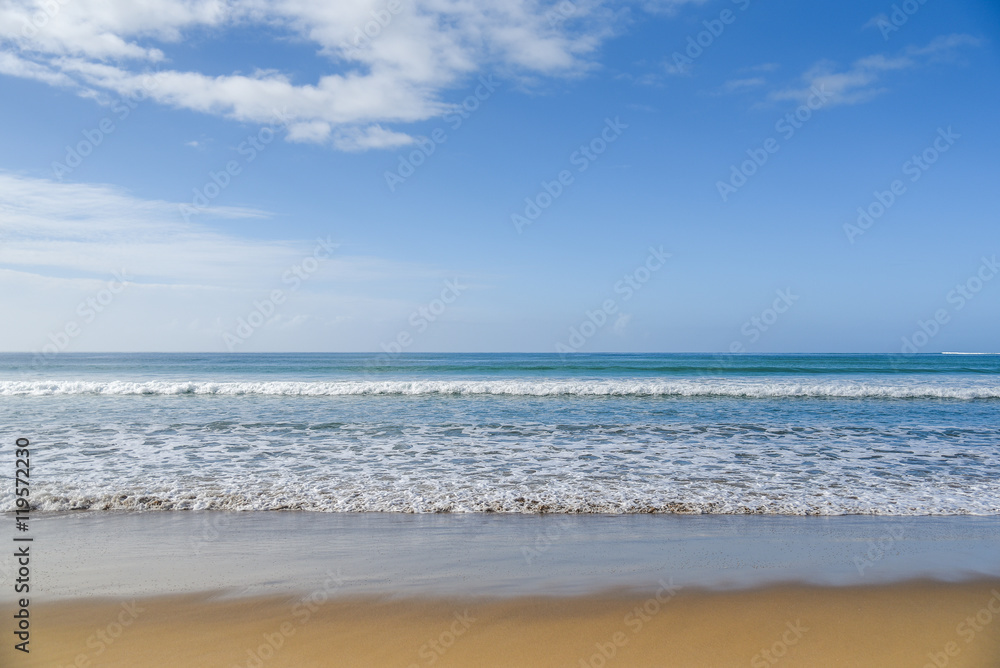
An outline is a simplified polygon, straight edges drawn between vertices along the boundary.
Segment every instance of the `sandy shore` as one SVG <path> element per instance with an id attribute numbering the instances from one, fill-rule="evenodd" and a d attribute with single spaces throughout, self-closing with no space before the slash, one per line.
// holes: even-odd
<path id="1" fill-rule="evenodd" d="M 395 666 L 401 668 L 449 666 L 561 666 L 580 668 L 611 666 L 838 666 L 907 667 L 1000 666 L 1000 517 L 537 516 L 268 513 L 97 513 L 35 515 L 31 530 L 30 654 L 14 651 L 13 559 L 0 561 L 0 608 L 1 666 L 96 667 L 208 666 L 226 668 L 337 666 Z"/>
<path id="2" fill-rule="evenodd" d="M 995 667 L 1000 665 L 1000 580 L 958 584 L 920 582 L 880 586 L 835 588 L 788 586 L 732 592 L 691 591 L 666 584 L 643 595 L 595 595 L 586 597 L 481 599 L 384 599 L 369 597 L 335 598 L 320 589 L 304 596 L 228 599 L 199 595 L 129 600 L 43 602 L 33 610 L 32 653 L 19 656 L 6 641 L 0 655 L 3 666 L 215 667 L 426 666 L 762 666 Z"/>

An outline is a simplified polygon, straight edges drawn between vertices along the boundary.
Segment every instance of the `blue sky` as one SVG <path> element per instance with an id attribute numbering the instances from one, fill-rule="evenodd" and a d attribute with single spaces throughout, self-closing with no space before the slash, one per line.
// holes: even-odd
<path id="1" fill-rule="evenodd" d="M 17 325 L 3 328 L 0 350 L 22 351 L 604 351 L 889 352 L 996 351 L 1000 321 L 1000 278 L 992 281 L 1000 242 L 996 110 L 1000 101 L 1000 7 L 989 1 L 807 3 L 715 0 L 628 2 L 410 2 L 300 3 L 289 0 L 105 2 L 13 0 L 0 11 L 0 139 L 0 271 L 2 308 Z"/>

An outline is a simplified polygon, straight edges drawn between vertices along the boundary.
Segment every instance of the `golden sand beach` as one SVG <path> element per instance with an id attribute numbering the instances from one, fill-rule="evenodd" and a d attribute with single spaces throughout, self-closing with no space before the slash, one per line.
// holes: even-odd
<path id="1" fill-rule="evenodd" d="M 32 651 L 27 656 L 13 651 L 8 641 L 0 654 L 4 666 L 159 668 L 164 667 L 316 668 L 338 666 L 481 666 L 586 667 L 621 666 L 788 666 L 850 666 L 880 668 L 997 667 L 1000 663 L 1000 580 L 950 584 L 923 581 L 892 585 L 838 588 L 790 585 L 732 592 L 689 591 L 667 583 L 646 595 L 613 593 L 581 597 L 521 597 L 505 599 L 333 597 L 320 590 L 304 596 L 278 596 L 236 599 L 209 594 L 120 600 L 77 600 L 42 604 L 33 609 Z"/>

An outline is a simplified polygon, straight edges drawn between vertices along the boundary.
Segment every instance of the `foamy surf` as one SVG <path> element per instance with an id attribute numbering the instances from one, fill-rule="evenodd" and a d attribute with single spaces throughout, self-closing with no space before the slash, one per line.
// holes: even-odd
<path id="1" fill-rule="evenodd" d="M 67 355 L 35 369 L 30 356 L 0 355 L 0 390 L 6 431 L 32 439 L 32 501 L 37 511 L 284 510 L 324 512 L 667 513 L 864 514 L 901 515 L 1000 514 L 1000 427 L 996 419 L 1000 387 L 1000 362 L 996 356 L 916 355 L 903 359 L 887 355 L 754 356 L 631 355 L 583 355 L 564 362 L 556 355 L 407 355 L 374 370 L 367 355 L 204 355 Z M 0 508 L 12 509 L 11 491 L 0 489 Z"/>
<path id="2" fill-rule="evenodd" d="M 85 381 L 63 380 L 35 381 L 0 381 L 0 396 L 55 396 L 59 395 L 156 396 L 187 395 L 318 397 L 341 396 L 419 396 L 428 395 L 542 397 L 688 397 L 779 398 L 938 399 L 976 400 L 1000 398 L 1000 385 L 994 381 L 882 382 L 872 381 L 828 380 L 817 382 L 772 379 L 760 380 L 703 379 L 654 381 L 637 379 L 632 380 L 425 380 L 304 382 L 300 381 L 233 382 L 177 381 Z"/>
<path id="3" fill-rule="evenodd" d="M 884 493 L 861 491 L 860 495 L 796 494 L 755 490 L 751 492 L 714 487 L 667 491 L 641 486 L 634 489 L 603 489 L 593 486 L 576 490 L 561 486 L 545 489 L 458 486 L 434 489 L 388 485 L 366 487 L 347 485 L 341 490 L 293 490 L 247 484 L 234 484 L 223 490 L 157 486 L 153 488 L 127 487 L 117 491 L 78 488 L 67 493 L 41 489 L 31 504 L 36 511 L 58 512 L 87 510 L 152 512 L 190 510 L 352 512 L 560 514 L 665 514 L 864 515 L 914 516 L 919 515 L 1000 515 L 1000 507 L 995 496 L 925 494 L 908 502 Z M 13 499 L 2 499 L 0 506 L 7 511 L 13 510 Z"/>

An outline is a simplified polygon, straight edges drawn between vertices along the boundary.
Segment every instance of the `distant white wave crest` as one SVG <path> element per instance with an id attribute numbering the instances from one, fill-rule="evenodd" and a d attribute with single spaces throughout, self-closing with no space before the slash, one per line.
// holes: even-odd
<path id="1" fill-rule="evenodd" d="M 634 380 L 531 380 L 494 379 L 488 380 L 362 381 L 305 382 L 299 381 L 234 382 L 125 381 L 0 381 L 0 396 L 103 395 L 199 395 L 240 396 L 244 395 L 321 397 L 331 396 L 394 395 L 402 396 L 441 395 L 556 396 L 683 397 L 714 396 L 744 398 L 816 397 L 821 398 L 949 399 L 968 400 L 1000 398 L 1000 384 L 980 382 L 874 382 L 843 380 L 804 382 L 786 379 L 728 380 L 724 379 Z"/>

